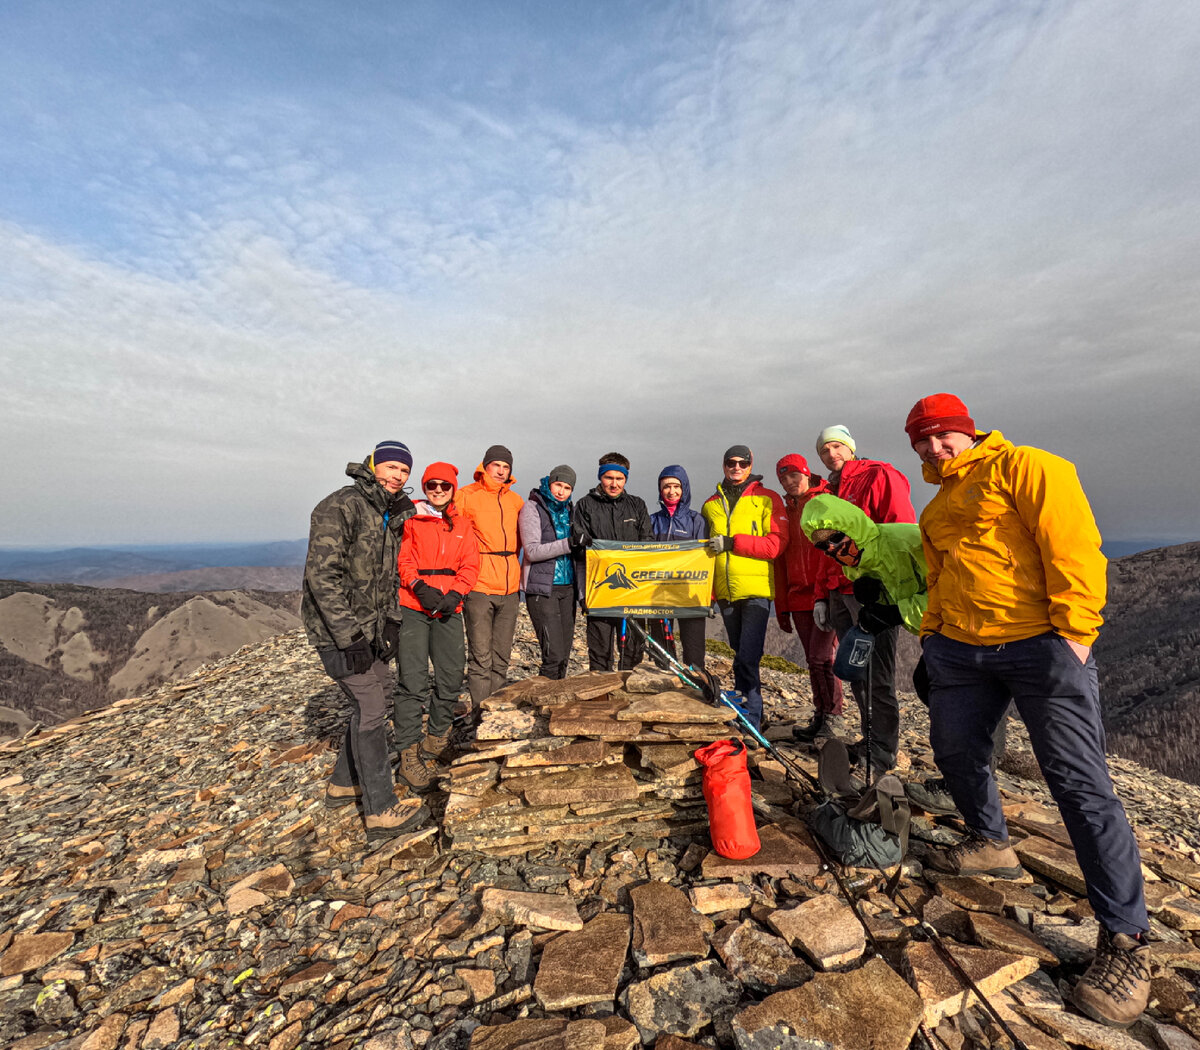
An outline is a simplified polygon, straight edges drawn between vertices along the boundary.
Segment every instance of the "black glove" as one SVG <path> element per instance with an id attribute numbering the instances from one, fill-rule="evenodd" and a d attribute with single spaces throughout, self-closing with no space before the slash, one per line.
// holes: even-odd
<path id="1" fill-rule="evenodd" d="M 571 552 L 577 554 L 585 550 L 592 543 L 592 538 L 584 529 L 577 527 L 572 528 L 569 540 L 569 548 Z"/>
<path id="2" fill-rule="evenodd" d="M 879 580 L 869 576 L 861 576 L 853 581 L 853 596 L 863 606 L 876 604 L 879 600 L 883 590 L 882 586 Z"/>
<path id="3" fill-rule="evenodd" d="M 443 596 L 442 600 L 439 604 L 437 611 L 441 616 L 449 616 L 455 613 L 463 597 L 461 593 L 454 590 L 450 590 Z"/>
<path id="4" fill-rule="evenodd" d="M 922 655 L 913 671 L 912 679 L 914 688 L 920 700 L 928 707 L 929 703 L 930 680 L 924 656 Z"/>
<path id="5" fill-rule="evenodd" d="M 732 552 L 734 543 L 733 536 L 717 535 L 710 538 L 707 542 L 708 549 L 715 554 L 720 554 L 726 552 Z"/>
<path id="6" fill-rule="evenodd" d="M 891 628 L 900 626 L 903 620 L 899 607 L 894 605 L 880 604 L 870 604 L 863 606 L 858 615 L 858 625 L 873 635 L 879 634 Z"/>
<path id="7" fill-rule="evenodd" d="M 348 669 L 353 674 L 363 674 L 370 670 L 374 660 L 374 656 L 370 644 L 362 632 L 358 631 L 352 636 L 350 645 L 341 650 L 345 657 Z"/>
<path id="8" fill-rule="evenodd" d="M 383 628 L 381 635 L 381 642 L 376 653 L 376 658 L 385 663 L 391 660 L 397 654 L 400 631 L 400 624 L 396 621 L 388 621 Z"/>
<path id="9" fill-rule="evenodd" d="M 411 587 L 422 608 L 427 614 L 432 615 L 437 612 L 443 598 L 443 593 L 422 580 L 418 580 Z"/>

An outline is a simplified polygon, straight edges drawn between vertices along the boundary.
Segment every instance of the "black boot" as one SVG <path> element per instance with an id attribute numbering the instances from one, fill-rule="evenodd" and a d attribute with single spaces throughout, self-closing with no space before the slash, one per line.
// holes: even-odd
<path id="1" fill-rule="evenodd" d="M 812 743 L 826 724 L 826 717 L 824 713 L 817 712 L 805 726 L 794 726 L 792 730 L 793 739 L 801 743 Z"/>

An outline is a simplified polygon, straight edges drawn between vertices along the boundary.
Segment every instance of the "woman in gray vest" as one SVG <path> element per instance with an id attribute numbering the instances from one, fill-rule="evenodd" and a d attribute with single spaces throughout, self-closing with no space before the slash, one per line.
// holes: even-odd
<path id="1" fill-rule="evenodd" d="M 560 465 L 553 468 L 536 489 L 532 490 L 518 517 L 523 554 L 521 589 L 525 592 L 527 608 L 540 646 L 542 662 L 539 673 L 546 678 L 561 679 L 565 677 L 573 643 L 576 606 L 574 575 L 569 537 L 573 506 L 571 496 L 576 480 L 575 470 L 566 465 Z"/>

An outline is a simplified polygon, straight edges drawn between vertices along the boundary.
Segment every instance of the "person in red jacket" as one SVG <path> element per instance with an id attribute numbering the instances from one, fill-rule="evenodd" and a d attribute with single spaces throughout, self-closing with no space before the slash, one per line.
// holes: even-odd
<path id="1" fill-rule="evenodd" d="M 463 685 L 465 670 L 465 641 L 461 612 L 464 596 L 472 590 L 479 576 L 480 557 L 471 522 L 454 505 L 458 476 L 455 466 L 437 461 L 426 468 L 421 482 L 425 498 L 416 504 L 416 515 L 407 521 L 398 559 L 400 604 L 404 610 L 399 639 L 400 689 L 393 708 L 396 745 L 400 753 L 400 777 L 415 791 L 427 790 L 438 776 L 436 760 L 448 747 L 454 707 Z M 422 741 L 422 715 L 429 688 L 429 662 L 434 667 L 434 692 Z"/>
<path id="2" fill-rule="evenodd" d="M 803 507 L 815 495 L 830 490 L 819 476 L 811 474 L 806 459 L 800 454 L 788 454 L 777 462 L 776 473 L 784 493 L 790 536 L 784 552 L 775 559 L 775 606 L 778 625 L 785 633 L 795 632 L 804 650 L 813 694 L 814 716 L 807 726 L 794 728 L 793 736 L 805 743 L 833 734 L 832 720 L 842 714 L 843 695 L 841 682 L 832 674 L 837 639 L 829 626 L 819 627 L 814 620 L 813 611 L 818 583 L 823 584 L 823 595 L 848 583 L 836 564 L 813 547 L 800 526 Z"/>
<path id="3" fill-rule="evenodd" d="M 858 458 L 854 439 L 846 427 L 839 424 L 824 428 L 817 438 L 817 452 L 829 472 L 828 485 L 833 494 L 857 506 L 875 523 L 916 522 L 908 481 L 904 474 L 888 463 Z M 881 773 L 891 768 L 896 759 L 899 742 L 899 704 L 895 686 L 896 649 L 900 627 L 896 626 L 875 634 L 869 683 L 853 682 L 851 688 L 861 715 L 865 712 L 869 685 L 871 726 L 871 741 L 862 745 L 869 751 L 873 769 Z M 853 596 L 852 588 L 830 590 L 822 607 L 821 600 L 814 603 L 814 619 L 818 625 L 832 625 L 839 639 L 856 623 L 860 606 Z"/>

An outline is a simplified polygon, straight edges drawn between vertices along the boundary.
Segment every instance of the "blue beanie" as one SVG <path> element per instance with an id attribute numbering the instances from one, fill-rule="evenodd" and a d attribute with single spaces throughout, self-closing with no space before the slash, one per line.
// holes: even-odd
<path id="1" fill-rule="evenodd" d="M 382 441 L 376 446 L 371 459 L 372 468 L 379 464 L 391 461 L 397 461 L 406 465 L 411 469 L 413 462 L 412 454 L 404 443 L 397 441 Z"/>

